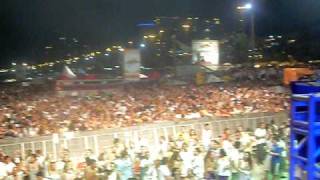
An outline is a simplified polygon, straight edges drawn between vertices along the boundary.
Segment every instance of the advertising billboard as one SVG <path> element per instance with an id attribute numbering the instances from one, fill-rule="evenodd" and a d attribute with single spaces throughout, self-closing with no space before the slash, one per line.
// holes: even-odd
<path id="1" fill-rule="evenodd" d="M 139 80 L 140 71 L 141 61 L 141 55 L 140 50 L 136 49 L 127 49 L 124 51 L 123 60 L 123 75 L 126 80 Z"/>
<path id="2" fill-rule="evenodd" d="M 216 40 L 195 40 L 193 41 L 192 42 L 192 62 L 195 63 L 203 63 L 209 65 L 219 65 L 219 42 Z"/>

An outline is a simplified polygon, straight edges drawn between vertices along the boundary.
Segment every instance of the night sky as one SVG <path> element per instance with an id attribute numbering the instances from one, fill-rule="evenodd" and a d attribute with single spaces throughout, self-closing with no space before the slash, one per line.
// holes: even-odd
<path id="1" fill-rule="evenodd" d="M 156 16 L 178 16 L 221 17 L 227 29 L 231 27 L 233 21 L 237 15 L 235 8 L 240 0 L 1 0 L 0 9 L 0 65 L 3 65 L 14 60 L 22 59 L 34 61 L 40 61 L 38 55 L 42 52 L 44 47 L 55 41 L 60 37 L 75 38 L 79 41 L 79 44 L 86 44 L 93 48 L 99 48 L 137 36 L 137 29 L 134 25 L 138 22 L 145 19 L 151 19 Z M 257 32 L 258 36 L 277 33 L 278 34 L 303 33 L 305 31 L 320 34 L 320 0 L 256 0 L 255 8 L 257 19 Z"/>

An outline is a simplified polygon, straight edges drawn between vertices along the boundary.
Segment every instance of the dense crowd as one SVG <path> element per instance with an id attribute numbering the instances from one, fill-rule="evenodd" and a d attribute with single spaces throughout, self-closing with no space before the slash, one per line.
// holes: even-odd
<path id="1" fill-rule="evenodd" d="M 48 135 L 54 133 L 62 133 L 68 131 L 88 131 L 104 128 L 125 127 L 160 121 L 174 121 L 186 119 L 192 119 L 204 117 L 229 117 L 236 114 L 270 112 L 279 112 L 288 109 L 288 93 L 282 89 L 279 91 L 275 87 L 251 85 L 208 85 L 197 87 L 192 85 L 178 86 L 155 85 L 147 86 L 137 85 L 126 85 L 111 89 L 106 93 L 101 93 L 89 96 L 77 96 L 61 97 L 50 91 L 37 87 L 26 87 L 22 88 L 10 87 L 2 90 L 0 96 L 1 100 L 0 111 L 0 131 L 1 137 L 31 137 L 39 135 Z"/>
<path id="2" fill-rule="evenodd" d="M 62 180 L 100 180 L 98 179 L 119 180 L 137 179 L 146 180 L 157 180 L 184 179 L 195 180 L 206 179 L 211 180 L 215 179 L 220 180 L 247 180 L 280 179 L 287 167 L 287 149 L 289 129 L 286 123 L 279 126 L 272 122 L 267 125 L 263 123 L 258 126 L 255 130 L 245 130 L 240 125 L 234 133 L 227 129 L 217 138 L 213 138 L 213 132 L 207 123 L 199 134 L 193 129 L 184 129 L 175 137 L 160 137 L 159 143 L 156 146 L 144 139 L 134 142 L 126 142 L 119 139 L 114 139 L 112 146 L 97 156 L 92 150 L 88 149 L 84 154 L 82 162 L 75 162 L 71 160 L 68 149 L 63 149 L 60 154 L 58 159 L 54 159 L 49 155 L 42 154 L 40 150 L 34 152 L 28 151 L 23 158 L 18 151 L 13 157 L 6 156 L 4 153 L 0 153 L 0 179 L 9 180 L 14 180 L 27 179 L 34 180 L 39 179 Z"/>
<path id="3" fill-rule="evenodd" d="M 53 92 L 49 92 L 37 87 L 20 88 L 12 87 L 3 90 L 0 95 L 2 104 L 0 106 L 0 126 L 1 137 L 30 137 L 40 135 L 48 135 L 54 133 L 61 133 L 67 131 L 79 131 L 94 130 L 105 128 L 124 127 L 159 121 L 171 120 L 191 119 L 203 117 L 229 117 L 236 114 L 267 112 L 279 112 L 288 109 L 288 94 L 284 91 L 278 91 L 275 87 L 261 86 L 249 86 L 207 85 L 199 87 L 190 85 L 182 86 L 173 86 L 155 85 L 149 86 L 133 85 L 125 86 L 110 89 L 109 93 L 104 93 L 83 97 L 78 96 L 60 97 Z"/>

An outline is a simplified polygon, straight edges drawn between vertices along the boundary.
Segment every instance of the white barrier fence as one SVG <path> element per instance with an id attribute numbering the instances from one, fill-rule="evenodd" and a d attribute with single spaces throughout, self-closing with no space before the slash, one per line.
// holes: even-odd
<path id="1" fill-rule="evenodd" d="M 262 122 L 269 123 L 272 119 L 278 124 L 288 121 L 288 116 L 286 112 L 270 114 L 259 114 L 228 118 L 205 118 L 180 122 L 165 122 L 149 124 L 141 126 L 127 128 L 109 129 L 97 131 L 83 132 L 76 133 L 73 137 L 66 137 L 62 135 L 56 136 L 51 136 L 28 138 L 19 138 L 0 140 L 0 147 L 6 154 L 11 155 L 18 151 L 24 156 L 27 150 L 34 152 L 41 149 L 44 154 L 51 154 L 54 159 L 58 159 L 60 152 L 63 148 L 67 148 L 70 152 L 71 159 L 78 159 L 84 156 L 85 149 L 92 149 L 95 154 L 97 155 L 112 145 L 112 141 L 116 137 L 127 142 L 132 141 L 136 142 L 139 138 L 143 138 L 147 140 L 149 144 L 157 145 L 161 136 L 165 137 L 167 139 L 171 136 L 175 136 L 183 129 L 193 129 L 198 133 L 200 133 L 206 123 L 210 124 L 216 137 L 222 134 L 223 130 L 226 128 L 233 130 L 239 126 L 252 129 L 256 128 L 258 124 Z"/>

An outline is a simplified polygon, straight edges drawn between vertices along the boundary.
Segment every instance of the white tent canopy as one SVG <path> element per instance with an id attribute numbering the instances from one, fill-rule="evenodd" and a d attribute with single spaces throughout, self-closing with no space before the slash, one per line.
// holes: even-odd
<path id="1" fill-rule="evenodd" d="M 77 77 L 73 72 L 68 66 L 64 66 L 63 70 L 61 75 L 68 78 L 72 79 Z"/>

